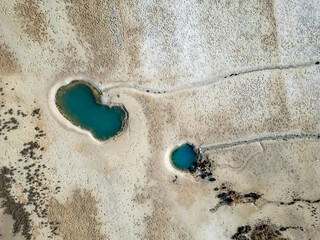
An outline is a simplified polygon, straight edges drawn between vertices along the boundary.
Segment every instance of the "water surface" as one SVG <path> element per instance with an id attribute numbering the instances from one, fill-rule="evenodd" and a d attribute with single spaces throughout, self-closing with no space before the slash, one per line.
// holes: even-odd
<path id="1" fill-rule="evenodd" d="M 172 152 L 171 157 L 172 162 L 175 167 L 182 170 L 186 170 L 190 168 L 199 158 L 199 156 L 195 149 L 193 145 L 187 143 L 177 148 Z"/>
<path id="2" fill-rule="evenodd" d="M 62 114 L 65 117 L 75 125 L 79 126 L 82 128 L 90 131 L 94 137 L 100 140 L 105 140 L 118 134 L 124 127 L 127 115 L 126 111 L 123 107 L 102 105 L 100 99 L 101 92 L 97 89 L 85 81 L 74 81 L 69 84 L 58 89 L 56 96 L 56 104 L 59 110 Z"/>

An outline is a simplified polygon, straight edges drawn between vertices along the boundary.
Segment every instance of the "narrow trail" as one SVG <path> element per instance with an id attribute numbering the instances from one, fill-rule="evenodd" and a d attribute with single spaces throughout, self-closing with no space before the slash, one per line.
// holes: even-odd
<path id="1" fill-rule="evenodd" d="M 306 133 L 303 132 L 299 133 L 289 133 L 272 135 L 262 136 L 240 140 L 233 141 L 231 142 L 227 142 L 209 145 L 199 147 L 202 153 L 209 151 L 211 151 L 221 149 L 228 148 L 244 144 L 248 144 L 253 143 L 274 140 L 278 140 L 283 139 L 281 140 L 300 139 L 306 139 L 304 138 L 311 139 L 320 139 L 320 133 L 315 134 L 313 133 Z"/>
<path id="2" fill-rule="evenodd" d="M 260 144 L 261 150 L 254 153 L 250 155 L 250 156 L 245 159 L 243 163 L 237 166 L 233 166 L 229 164 L 219 164 L 216 162 L 215 161 L 215 165 L 221 169 L 223 168 L 227 168 L 232 170 L 233 171 L 240 171 L 246 167 L 251 160 L 252 159 L 260 154 L 264 152 L 264 148 L 262 146 L 261 141 Z"/>
<path id="3" fill-rule="evenodd" d="M 175 92 L 199 87 L 213 84 L 224 80 L 231 77 L 236 76 L 257 72 L 263 71 L 278 70 L 285 70 L 305 67 L 309 67 L 320 64 L 320 61 L 313 62 L 308 62 L 297 64 L 288 64 L 269 66 L 264 66 L 256 68 L 250 68 L 246 69 L 236 72 L 227 73 L 218 75 L 212 78 L 206 80 L 185 84 L 177 87 L 169 88 L 153 88 L 141 85 L 135 83 L 119 82 L 112 82 L 107 84 L 102 90 L 105 93 L 109 92 L 115 89 L 122 88 L 129 88 L 148 93 L 153 94 L 162 94 Z"/>

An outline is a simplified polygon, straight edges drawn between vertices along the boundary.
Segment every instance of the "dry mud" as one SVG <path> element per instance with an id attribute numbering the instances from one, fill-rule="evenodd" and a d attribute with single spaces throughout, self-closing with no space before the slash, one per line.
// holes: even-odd
<path id="1" fill-rule="evenodd" d="M 0 195 L 1 199 L 0 224 L 0 239 L 198 239 L 307 239 L 317 239 L 320 234 L 319 218 L 320 192 L 319 184 L 320 84 L 320 6 L 318 1 L 281 1 L 275 0 L 225 1 L 83 1 L 15 0 L 0 2 Z M 102 102 L 123 104 L 129 112 L 128 126 L 122 134 L 103 143 L 98 142 L 66 121 L 55 109 L 53 93 L 56 88 L 71 79 L 88 79 L 103 91 Z M 189 141 L 204 150 L 201 164 L 191 173 L 177 171 L 170 164 L 168 156 L 174 147 Z"/>

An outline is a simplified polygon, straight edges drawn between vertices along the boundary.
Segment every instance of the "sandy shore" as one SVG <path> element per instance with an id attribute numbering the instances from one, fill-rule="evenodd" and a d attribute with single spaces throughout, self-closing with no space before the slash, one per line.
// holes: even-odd
<path id="1" fill-rule="evenodd" d="M 0 134 L 1 169 L 8 168 L 12 173 L 2 177 L 0 196 L 9 196 L 13 203 L 8 216 L 1 215 L 8 229 L 15 223 L 29 231 L 32 239 L 157 239 L 227 240 L 234 236 L 252 238 L 257 232 L 256 227 L 265 223 L 268 231 L 281 233 L 280 238 L 299 239 L 315 239 L 319 234 L 319 160 L 320 104 L 319 25 L 320 7 L 317 1 L 262 1 L 236 2 L 189 1 L 135 2 L 33 1 L 5 1 L 0 4 Z M 87 81 L 102 92 L 101 103 L 124 105 L 130 115 L 126 129 L 115 137 L 103 142 L 94 139 L 90 133 L 73 125 L 61 115 L 55 104 L 55 95 L 58 89 L 76 79 Z M 174 169 L 170 161 L 170 154 L 175 147 L 187 142 L 202 148 L 206 166 L 193 174 Z M 14 214 L 21 208 L 30 221 L 18 222 L 6 219 Z M 289 137 L 296 133 L 309 134 L 314 137 Z M 197 175 L 211 173 L 214 181 Z M 241 226 L 249 232 L 238 232 Z M 8 239 L 15 239 L 7 230 Z"/>

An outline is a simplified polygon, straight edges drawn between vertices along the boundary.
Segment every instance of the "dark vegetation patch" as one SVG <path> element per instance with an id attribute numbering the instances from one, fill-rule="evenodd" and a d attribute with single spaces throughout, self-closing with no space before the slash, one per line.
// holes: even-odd
<path id="1" fill-rule="evenodd" d="M 38 157 L 35 156 L 36 154 L 35 150 L 39 149 L 40 147 L 39 143 L 34 141 L 31 141 L 23 144 L 24 148 L 20 151 L 21 156 L 25 157 L 26 158 L 30 158 L 34 160 L 39 159 L 41 159 L 41 155 Z"/>
<path id="2" fill-rule="evenodd" d="M 8 138 L 7 134 L 12 131 L 17 130 L 19 126 L 18 116 L 16 112 L 11 108 L 5 109 L 5 105 L 6 106 L 4 101 L 1 101 L 0 109 L 2 110 L 0 114 L 0 136 L 3 136 L 4 140 L 7 140 Z M 2 91 L 1 89 L 0 93 Z"/>
<path id="3" fill-rule="evenodd" d="M 224 205 L 231 206 L 238 204 L 242 204 L 251 203 L 255 204 L 257 200 L 261 198 L 262 194 L 252 192 L 246 193 L 240 193 L 233 190 L 228 186 L 223 182 L 220 187 L 214 187 L 213 190 L 219 192 L 216 197 L 220 199 L 219 203 L 209 211 L 214 212 L 219 208 Z M 212 182 L 216 182 L 216 179 L 213 175 L 213 169 L 214 163 L 209 160 L 207 156 L 202 154 L 200 159 L 196 162 L 189 169 L 190 172 L 195 178 Z M 177 181 L 175 179 L 173 182 Z"/>
<path id="4" fill-rule="evenodd" d="M 10 195 L 11 183 L 14 182 L 13 175 L 13 170 L 6 167 L 2 167 L 0 171 L 0 197 L 4 199 L 1 204 L 1 208 L 5 208 L 4 213 L 11 215 L 14 221 L 13 230 L 14 235 L 18 233 L 22 230 L 22 234 L 27 240 L 31 239 L 31 233 L 30 235 L 31 225 L 30 215 L 24 208 L 24 204 L 16 202 L 12 196 Z"/>
<path id="5" fill-rule="evenodd" d="M 266 221 L 261 221 L 253 225 L 247 225 L 238 227 L 237 231 L 231 238 L 231 239 L 238 240 L 289 240 L 288 238 L 284 238 L 281 233 L 282 229 L 285 229 L 283 227 L 279 227 Z M 285 228 L 288 229 L 292 227 L 290 227 Z"/>
<path id="6" fill-rule="evenodd" d="M 15 117 L 11 117 L 8 119 L 4 119 L 6 118 L 0 119 L 0 135 L 4 136 L 4 138 L 8 137 L 4 134 L 11 132 L 10 131 L 16 130 L 19 126 L 19 123 Z"/>
<path id="7" fill-rule="evenodd" d="M 284 240 L 284 238 L 280 237 L 281 235 L 281 233 L 270 225 L 262 223 L 254 227 L 253 232 L 252 230 L 251 237 L 249 237 L 253 240 L 278 240 L 282 239 Z"/>
<path id="8" fill-rule="evenodd" d="M 39 120 L 41 116 L 40 112 L 40 108 L 36 108 L 38 109 L 34 109 L 31 114 L 32 117 L 37 117 Z"/>
<path id="9" fill-rule="evenodd" d="M 286 206 L 297 205 L 298 208 L 303 208 L 304 203 L 305 204 L 307 205 L 307 209 L 310 211 L 311 217 L 313 217 L 314 220 L 312 224 L 311 225 L 312 227 L 316 227 L 318 224 L 318 207 L 314 205 L 320 203 L 320 199 L 310 200 L 309 199 L 293 198 L 292 201 L 288 202 L 280 202 L 279 204 L 282 206 Z M 303 206 L 302 204 L 303 202 Z M 290 228 L 292 228 L 291 226 Z"/>
<path id="10" fill-rule="evenodd" d="M 17 109 L 10 108 L 6 108 L 6 103 L 4 98 L 1 99 L 0 108 L 0 139 L 8 140 L 8 137 L 9 133 L 18 129 L 20 125 L 19 120 L 20 122 L 20 118 L 23 118 L 27 116 L 21 109 L 21 105 L 17 106 Z M 5 87 L 0 87 L 0 92 L 3 97 L 4 93 Z"/>
<path id="11" fill-rule="evenodd" d="M 280 202 L 280 205 L 293 205 L 299 202 L 302 202 L 310 204 L 319 203 L 320 203 L 320 199 L 314 200 L 302 199 L 298 198 L 294 198 L 292 201 L 288 202 Z"/>
<path id="12" fill-rule="evenodd" d="M 220 199 L 219 203 L 215 207 L 210 209 L 211 212 L 215 212 L 219 208 L 224 205 L 231 206 L 238 204 L 242 204 L 251 203 L 255 204 L 257 200 L 261 198 L 262 194 L 252 192 L 246 193 L 240 193 L 235 191 L 231 189 L 232 188 L 223 182 L 220 187 L 214 187 L 213 190 L 219 193 L 215 196 Z M 217 181 L 213 174 L 214 168 L 214 162 L 209 160 L 208 156 L 201 154 L 201 158 L 196 162 L 189 169 L 190 173 L 197 179 L 203 180 L 211 182 Z M 175 179 L 173 182 L 177 181 Z"/>
<path id="13" fill-rule="evenodd" d="M 228 191 L 218 194 L 217 197 L 221 200 L 220 203 L 221 204 L 229 205 L 231 206 L 240 203 L 253 203 L 261 197 L 261 195 L 260 194 L 252 193 L 245 194 L 241 194 L 232 190 L 228 190 Z"/>
<path id="14" fill-rule="evenodd" d="M 56 194 L 60 192 L 60 186 L 54 186 L 54 188 L 49 188 L 45 171 L 50 170 L 43 160 L 43 155 L 47 147 L 45 145 L 46 134 L 43 129 L 36 125 L 34 126 L 37 122 L 41 121 L 41 108 L 35 108 L 31 113 L 26 114 L 20 105 L 12 108 L 6 108 L 6 101 L 3 99 L 0 106 L 0 137 L 6 139 L 10 138 L 11 134 L 22 134 L 19 122 L 28 122 L 32 123 L 31 129 L 28 133 L 29 140 L 24 143 L 20 146 L 15 146 L 16 150 L 20 155 L 16 162 L 12 158 L 11 162 L 17 166 L 10 168 L 4 167 L 1 172 L 0 177 L 0 197 L 5 200 L 1 206 L 5 208 L 5 213 L 12 215 L 14 222 L 14 233 L 20 232 L 22 228 L 22 233 L 27 239 L 31 239 L 31 235 L 30 230 L 33 224 L 29 218 L 30 214 L 25 210 L 24 206 L 30 206 L 32 210 L 32 214 L 35 214 L 38 218 L 43 219 L 40 226 L 49 228 L 52 235 L 56 234 L 57 227 L 59 223 L 47 220 L 47 211 L 49 204 L 48 193 Z M 22 204 L 15 196 L 10 196 L 11 183 L 15 183 L 22 187 L 22 197 L 27 200 Z M 8 87 L 2 87 L 0 91 L 1 93 Z M 13 147 L 9 145 L 4 146 L 8 148 Z M 19 174 L 20 178 L 16 178 Z"/>
<path id="15" fill-rule="evenodd" d="M 261 198 L 262 194 L 254 193 L 255 192 L 245 193 L 240 193 L 233 190 L 232 190 L 224 184 L 220 187 L 220 192 L 216 197 L 220 199 L 219 203 L 213 208 L 209 211 L 213 212 L 217 211 L 220 207 L 225 205 L 228 206 L 233 206 L 237 204 L 242 204 L 251 203 L 255 204 L 257 200 Z M 215 188 L 214 191 L 219 191 L 219 188 Z"/>
<path id="16" fill-rule="evenodd" d="M 201 155 L 201 157 L 198 161 L 194 162 L 192 167 L 189 168 L 190 173 L 196 178 L 203 180 L 207 180 L 211 182 L 213 182 L 216 180 L 213 176 L 212 170 L 212 165 L 211 163 L 206 156 Z"/>
<path id="17" fill-rule="evenodd" d="M 35 132 L 34 136 L 34 140 L 24 143 L 22 148 L 20 152 L 21 158 L 17 161 L 25 163 L 19 166 L 20 174 L 25 176 L 26 183 L 25 184 L 26 186 L 23 192 L 26 196 L 28 200 L 27 205 L 31 205 L 34 206 L 34 212 L 38 217 L 44 219 L 41 223 L 43 227 L 48 227 L 53 235 L 57 235 L 56 233 L 59 223 L 47 220 L 48 213 L 47 212 L 49 205 L 49 201 L 46 196 L 51 192 L 55 194 L 60 193 L 60 187 L 58 186 L 53 189 L 49 188 L 46 183 L 47 179 L 45 175 L 45 169 L 48 169 L 42 161 L 43 157 L 43 152 L 46 148 L 42 144 L 42 139 L 46 137 L 46 133 L 38 127 L 33 128 Z M 40 109 L 36 109 L 31 116 L 38 118 L 41 116 Z M 53 236 L 49 236 L 50 239 Z"/>
<path id="18" fill-rule="evenodd" d="M 174 180 L 172 180 L 172 183 L 174 183 L 178 180 L 178 176 L 176 174 Z"/>

